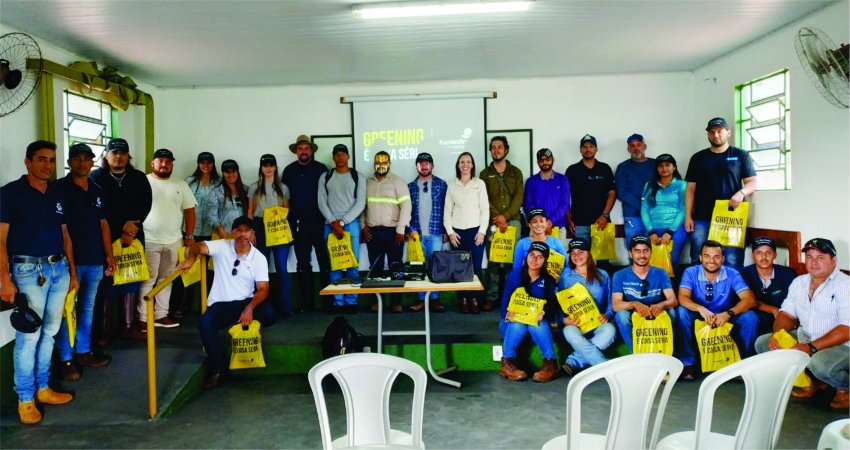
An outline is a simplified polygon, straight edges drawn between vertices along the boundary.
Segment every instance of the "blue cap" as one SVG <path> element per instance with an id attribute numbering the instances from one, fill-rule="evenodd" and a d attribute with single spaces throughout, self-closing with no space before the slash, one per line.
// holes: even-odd
<path id="1" fill-rule="evenodd" d="M 634 140 L 638 140 L 643 143 L 645 143 L 644 137 L 640 134 L 634 133 L 627 138 L 627 144 Z"/>

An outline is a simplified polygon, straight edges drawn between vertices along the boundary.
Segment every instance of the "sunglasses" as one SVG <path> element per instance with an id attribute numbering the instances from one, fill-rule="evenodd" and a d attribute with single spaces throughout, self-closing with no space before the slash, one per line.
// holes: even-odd
<path id="1" fill-rule="evenodd" d="M 239 266 L 241 261 L 238 259 L 234 261 L 234 265 L 232 271 L 232 276 L 236 276 L 238 272 L 238 271 L 237 267 Z"/>
<path id="2" fill-rule="evenodd" d="M 424 181 L 423 184 L 423 193 L 428 193 L 428 181 Z"/>
<path id="3" fill-rule="evenodd" d="M 648 280 L 644 279 L 642 280 L 641 281 L 641 297 L 647 297 L 649 288 L 649 284 Z"/>
<path id="4" fill-rule="evenodd" d="M 714 297 L 714 288 L 712 283 L 707 283 L 705 287 L 706 293 L 706 300 L 708 301 L 712 301 Z"/>

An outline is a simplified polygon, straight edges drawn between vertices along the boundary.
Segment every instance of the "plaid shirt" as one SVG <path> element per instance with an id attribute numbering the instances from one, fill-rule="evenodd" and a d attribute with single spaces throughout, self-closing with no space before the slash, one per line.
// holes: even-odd
<path id="1" fill-rule="evenodd" d="M 445 233 L 443 223 L 443 215 L 445 200 L 447 189 L 447 184 L 444 180 L 432 175 L 432 179 L 429 187 L 432 200 L 432 207 L 430 217 L 429 230 L 429 235 L 436 236 L 440 236 Z M 418 178 L 408 184 L 409 189 L 412 202 L 412 210 L 410 226 L 410 230 L 421 233 L 421 226 L 419 222 L 419 188 L 417 182 Z"/>

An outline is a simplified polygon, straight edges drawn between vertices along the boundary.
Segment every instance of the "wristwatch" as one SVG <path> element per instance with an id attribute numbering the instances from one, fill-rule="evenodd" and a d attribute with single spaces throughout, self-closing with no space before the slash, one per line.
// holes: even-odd
<path id="1" fill-rule="evenodd" d="M 814 343 L 810 342 L 808 344 L 811 354 L 813 355 L 819 350 L 812 344 Z"/>
<path id="2" fill-rule="evenodd" d="M 606 218 L 606 220 L 610 220 L 610 214 L 606 212 L 604 212 L 603 211 L 602 216 Z"/>
<path id="3" fill-rule="evenodd" d="M 346 223 L 345 222 L 344 220 L 340 219 L 339 222 L 340 226 L 343 227 L 344 227 Z"/>
<path id="4" fill-rule="evenodd" d="M 184 239 L 190 240 L 194 240 L 194 235 L 186 235 L 185 234 Z"/>
<path id="5" fill-rule="evenodd" d="M 735 317 L 735 313 L 731 308 L 729 309 L 725 312 L 729 315 L 730 319 Z"/>

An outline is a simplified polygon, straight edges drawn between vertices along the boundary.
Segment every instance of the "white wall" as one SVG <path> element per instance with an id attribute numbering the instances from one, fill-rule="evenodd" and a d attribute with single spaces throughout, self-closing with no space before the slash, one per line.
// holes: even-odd
<path id="1" fill-rule="evenodd" d="M 834 107 L 821 96 L 805 74 L 794 49 L 794 37 L 801 26 L 813 26 L 824 31 L 838 44 L 848 42 L 850 31 L 848 27 L 849 3 L 844 0 L 776 31 L 695 71 L 694 108 L 695 115 L 690 125 L 694 149 L 708 146 L 703 130 L 708 119 L 720 115 L 731 121 L 734 117 L 732 94 L 734 86 L 787 67 L 790 71 L 791 145 L 793 158 L 792 187 L 790 191 L 757 192 L 753 200 L 752 225 L 758 227 L 801 231 L 804 241 L 816 237 L 830 238 L 836 245 L 839 255 L 839 267 L 846 269 L 850 266 L 850 197 L 850 111 Z"/>

